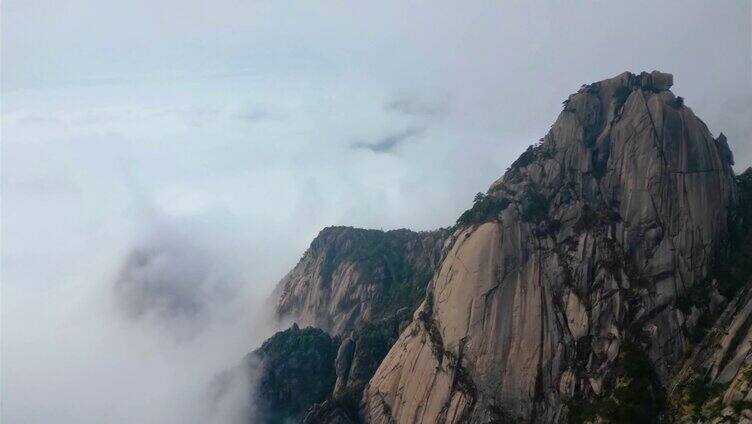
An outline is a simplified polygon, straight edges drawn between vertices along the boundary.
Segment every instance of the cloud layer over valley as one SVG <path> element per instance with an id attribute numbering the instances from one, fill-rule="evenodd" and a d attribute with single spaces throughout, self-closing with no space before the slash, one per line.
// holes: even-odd
<path id="1" fill-rule="evenodd" d="M 703 2 L 550 4 L 391 2 L 375 5 L 353 4 L 217 1 L 93 1 L 9 0 L 2 3 L 2 423 L 169 423 L 230 422 L 242 413 L 250 386 L 241 377 L 218 405 L 211 402 L 217 379 L 276 329 L 269 316 L 269 297 L 276 282 L 291 268 L 320 229 L 329 225 L 426 230 L 449 225 L 529 146 L 545 134 L 567 95 L 583 84 L 630 71 L 658 69 L 675 74 L 674 90 L 716 134 L 723 130 L 735 154 L 737 171 L 752 164 L 750 2 L 709 5 Z"/>

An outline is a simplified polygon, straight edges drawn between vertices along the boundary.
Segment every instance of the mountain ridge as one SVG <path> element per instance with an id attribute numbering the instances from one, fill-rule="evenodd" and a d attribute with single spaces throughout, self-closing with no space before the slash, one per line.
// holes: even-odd
<path id="1" fill-rule="evenodd" d="M 718 244 L 727 232 L 727 210 L 735 199 L 733 173 L 720 144 L 687 106 L 669 91 L 673 77 L 656 71 L 637 75 L 627 73 L 583 87 L 564 102 L 564 109 L 542 142 L 527 152 L 490 188 L 487 195 L 500 200 L 498 213 L 455 230 L 453 246 L 431 284 L 421 312 L 379 367 L 364 395 L 364 415 L 367 422 L 480 422 L 515 419 L 552 423 L 564 419 L 571 401 L 589 402 L 615 389 L 614 375 L 623 365 L 622 346 L 632 345 L 650 364 L 658 381 L 651 381 L 649 387 L 662 386 L 688 346 L 683 334 L 693 323 L 674 303 L 684 292 L 707 277 Z M 418 370 L 406 367 L 411 363 L 422 364 Z M 470 384 L 457 385 L 459 375 Z"/>
<path id="2" fill-rule="evenodd" d="M 719 314 L 731 323 L 741 314 L 729 305 L 747 304 L 738 299 L 746 264 L 731 281 L 717 268 L 740 221 L 748 228 L 750 219 L 738 210 L 743 178 L 733 176 L 733 156 L 722 132 L 716 139 L 682 99 L 670 92 L 674 76 L 657 71 L 625 74 L 584 86 L 565 100 L 563 110 L 546 136 L 526 151 L 462 214 L 452 228 L 428 232 L 362 230 L 349 227 L 330 227 L 321 231 L 297 266 L 279 283 L 277 313 L 304 325 L 316 326 L 341 339 L 336 360 L 337 380 L 328 399 L 297 418 L 306 422 L 367 423 L 458 422 L 621 422 L 625 419 L 647 422 L 692 419 L 705 404 L 722 405 L 713 412 L 741 420 L 748 411 L 746 376 L 740 364 L 722 401 L 710 395 L 686 402 L 688 386 L 713 353 L 696 353 L 715 344 L 703 341 Z M 409 287 L 408 301 L 388 294 L 392 287 Z M 363 348 L 378 333 L 378 354 L 367 354 Z M 745 323 L 734 334 L 746 341 L 749 327 Z M 746 352 L 730 349 L 726 342 L 735 358 Z"/>
<path id="3" fill-rule="evenodd" d="M 355 329 L 357 321 L 375 319 L 403 307 L 416 307 L 438 261 L 447 229 L 419 232 L 403 229 L 385 231 L 341 226 L 324 228 L 311 243 L 298 264 L 280 282 L 275 292 L 277 318 L 288 316 L 303 326 L 310 325 L 324 329 L 335 336 Z"/>

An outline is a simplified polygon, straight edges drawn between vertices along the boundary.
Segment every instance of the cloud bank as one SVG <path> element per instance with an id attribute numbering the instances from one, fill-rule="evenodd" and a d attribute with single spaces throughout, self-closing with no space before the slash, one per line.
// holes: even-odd
<path id="1" fill-rule="evenodd" d="M 543 136 L 560 109 L 561 100 L 582 84 L 630 71 L 657 69 L 675 74 L 675 90 L 716 135 L 723 130 L 735 155 L 737 171 L 752 164 L 750 2 L 711 4 L 697 1 L 565 4 L 535 3 L 382 2 L 378 5 L 217 1 L 176 1 L 10 0 L 2 2 L 2 268 L 2 402 L 2 423 L 161 423 L 230 422 L 242 411 L 244 394 L 253 387 L 241 378 L 216 406 L 208 402 L 215 377 L 234 366 L 275 329 L 264 310 L 274 284 L 292 267 L 320 228 L 329 225 L 426 230 L 451 224 L 525 148 Z"/>

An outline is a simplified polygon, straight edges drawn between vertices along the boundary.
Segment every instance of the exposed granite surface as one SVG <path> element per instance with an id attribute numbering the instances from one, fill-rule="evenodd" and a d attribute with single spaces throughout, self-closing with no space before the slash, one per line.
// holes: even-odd
<path id="1" fill-rule="evenodd" d="M 628 73 L 583 87 L 564 102 L 564 109 L 542 142 L 522 155 L 475 205 L 495 199 L 496 212 L 479 214 L 479 219 L 461 219 L 449 242 L 441 264 L 429 287 L 429 295 L 369 383 L 363 398 L 362 414 L 365 421 L 374 423 L 495 422 L 514 419 L 535 422 L 563 421 L 570 401 L 595 399 L 616 387 L 614 370 L 620 365 L 620 351 L 628 343 L 647 358 L 659 384 L 666 384 L 671 371 L 690 349 L 689 335 L 695 326 L 688 309 L 679 308 L 679 301 L 694 287 L 706 283 L 716 253 L 727 232 L 729 211 L 737 194 L 727 144 L 712 137 L 704 123 L 669 90 L 673 77 L 655 72 L 636 75 Z M 707 303 L 691 306 L 707 308 Z"/>

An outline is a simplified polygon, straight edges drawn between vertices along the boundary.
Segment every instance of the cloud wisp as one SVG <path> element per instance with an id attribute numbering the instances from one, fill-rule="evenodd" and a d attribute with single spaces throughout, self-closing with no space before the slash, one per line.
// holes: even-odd
<path id="1" fill-rule="evenodd" d="M 192 338 L 209 324 L 218 308 L 226 308 L 237 293 L 238 284 L 232 282 L 232 278 L 222 266 L 207 252 L 194 245 L 188 240 L 176 237 L 163 236 L 144 241 L 127 256 L 113 284 L 113 291 L 116 303 L 124 316 L 133 321 L 147 320 L 160 327 L 168 329 L 171 335 L 179 340 Z"/>
<path id="2" fill-rule="evenodd" d="M 411 139 L 421 135 L 426 131 L 426 127 L 409 127 L 404 130 L 386 135 L 372 142 L 354 142 L 350 144 L 353 149 L 361 149 L 368 150 L 374 153 L 390 153 L 404 143 Z"/>

